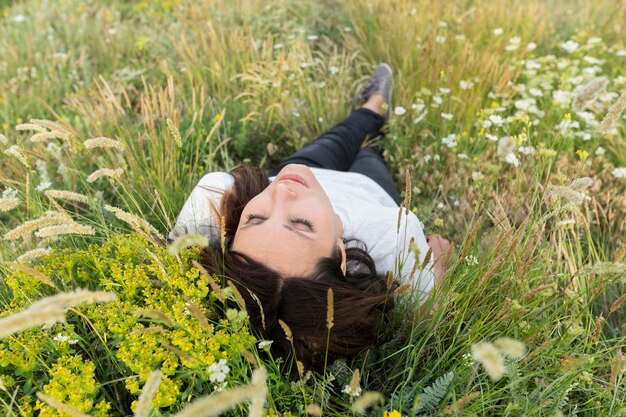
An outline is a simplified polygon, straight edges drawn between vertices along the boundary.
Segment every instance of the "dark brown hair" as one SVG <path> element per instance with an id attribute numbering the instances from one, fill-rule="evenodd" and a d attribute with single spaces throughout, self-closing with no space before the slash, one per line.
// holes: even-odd
<path id="1" fill-rule="evenodd" d="M 320 259 L 313 274 L 305 277 L 284 276 L 244 254 L 229 249 L 238 226 L 242 212 L 247 203 L 269 185 L 268 177 L 261 169 L 242 166 L 233 170 L 234 184 L 223 196 L 219 212 L 224 216 L 223 223 L 225 234 L 224 252 L 221 244 L 206 247 L 201 261 L 210 273 L 225 277 L 233 282 L 243 297 L 253 330 L 263 339 L 272 340 L 272 353 L 289 359 L 296 359 L 309 369 L 321 370 L 326 360 L 330 363 L 338 357 L 355 355 L 368 348 L 376 339 L 376 331 L 381 314 L 393 308 L 392 288 L 387 288 L 385 277 L 377 275 L 374 262 L 361 242 L 346 249 L 347 270 L 345 277 L 341 269 L 341 255 L 338 251 L 335 256 Z M 327 296 L 329 287 L 333 290 L 334 319 L 330 333 L 327 327 Z M 279 319 L 287 325 L 293 336 L 289 341 Z"/>

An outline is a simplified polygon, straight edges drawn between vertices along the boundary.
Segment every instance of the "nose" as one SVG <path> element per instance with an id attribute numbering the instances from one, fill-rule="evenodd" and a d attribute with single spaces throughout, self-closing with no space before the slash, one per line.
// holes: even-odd
<path id="1" fill-rule="evenodd" d="M 279 181 L 274 188 L 273 195 L 274 199 L 279 200 L 289 200 L 294 199 L 297 195 L 295 191 L 291 189 L 286 181 Z"/>

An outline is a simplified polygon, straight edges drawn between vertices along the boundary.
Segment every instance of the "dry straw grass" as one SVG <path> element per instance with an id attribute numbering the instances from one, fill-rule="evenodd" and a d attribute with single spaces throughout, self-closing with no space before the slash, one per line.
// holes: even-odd
<path id="1" fill-rule="evenodd" d="M 134 415 L 136 417 L 148 417 L 150 410 L 150 405 L 159 387 L 161 380 L 164 375 L 160 370 L 156 370 L 151 373 L 146 382 L 139 397 L 135 410 Z"/>
<path id="2" fill-rule="evenodd" d="M 88 414 L 86 414 L 57 400 L 41 392 L 37 392 L 36 396 L 40 400 L 61 413 L 67 414 L 71 417 L 92 417 Z"/>
<path id="3" fill-rule="evenodd" d="M 0 338 L 4 338 L 16 333 L 35 327 L 43 325 L 51 325 L 65 320 L 65 316 L 66 310 L 70 307 L 85 303 L 104 302 L 113 301 L 117 296 L 111 292 L 98 291 L 94 292 L 82 289 L 79 289 L 72 292 L 62 293 L 39 300 L 34 303 L 27 309 L 0 319 Z"/>

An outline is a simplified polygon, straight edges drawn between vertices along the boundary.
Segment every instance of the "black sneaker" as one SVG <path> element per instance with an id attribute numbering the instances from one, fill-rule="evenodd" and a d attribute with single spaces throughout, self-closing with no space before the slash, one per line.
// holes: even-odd
<path id="1" fill-rule="evenodd" d="M 354 97 L 354 101 L 357 103 L 362 104 L 367 101 L 372 94 L 378 93 L 383 96 L 385 104 L 385 118 L 388 119 L 391 111 L 392 85 L 392 69 L 387 63 L 380 63 L 372 75 L 372 77 L 361 86 Z"/>

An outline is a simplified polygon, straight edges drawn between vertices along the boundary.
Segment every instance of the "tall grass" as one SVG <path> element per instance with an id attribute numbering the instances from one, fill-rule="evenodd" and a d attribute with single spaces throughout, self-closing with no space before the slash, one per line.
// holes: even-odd
<path id="1" fill-rule="evenodd" d="M 623 3 L 608 1 L 356 1 L 213 1 L 101 2 L 28 0 L 4 6 L 0 12 L 0 129 L 2 209 L 0 293 L 1 317 L 29 308 L 34 300 L 81 286 L 117 292 L 115 304 L 69 310 L 66 323 L 26 331 L 0 341 L 0 402 L 10 415 L 53 415 L 64 406 L 91 415 L 129 415 L 150 375 L 160 367 L 165 376 L 140 403 L 141 415 L 168 415 L 181 411 L 194 399 L 223 389 L 227 399 L 261 367 L 268 369 L 266 415 L 355 415 L 364 408 L 367 415 L 541 415 L 616 416 L 626 414 L 625 337 L 626 181 L 615 168 L 626 167 L 624 114 L 617 110 L 626 87 Z M 216 278 L 204 282 L 191 249 L 164 251 L 164 238 L 187 195 L 203 174 L 245 162 L 269 168 L 349 113 L 352 94 L 379 60 L 394 67 L 394 97 L 384 145 L 386 159 L 402 190 L 407 172 L 413 173 L 408 201 L 430 234 L 441 233 L 454 240 L 458 253 L 431 303 L 439 308 L 415 317 L 407 294 L 382 328 L 376 346 L 358 357 L 329 364 L 325 376 L 304 372 L 293 364 L 295 378 L 284 375 L 281 360 L 266 353 L 267 340 L 254 347 L 246 337 L 243 315 L 221 304 L 237 297 Z M 494 356 L 506 366 L 497 382 L 471 350 L 504 337 L 520 341 L 528 352 L 520 358 Z M 232 416 L 260 412 L 260 398 L 249 393 L 233 400 Z M 45 237 L 46 233 L 70 232 L 79 226 L 96 234 Z M 595 80 L 602 87 L 590 97 L 584 87 Z M 608 129 L 600 123 L 609 113 L 614 120 Z M 355 402 L 356 387 L 362 390 L 362 402 Z M 221 348 L 229 364 L 216 360 Z"/>

